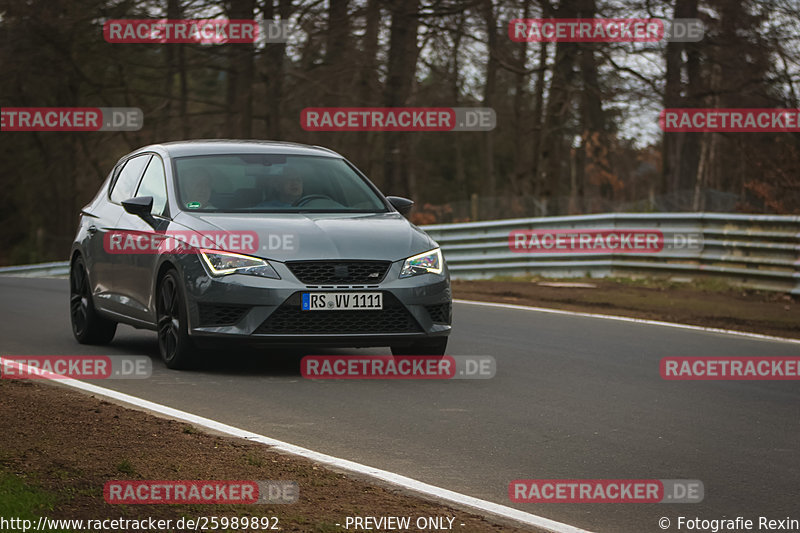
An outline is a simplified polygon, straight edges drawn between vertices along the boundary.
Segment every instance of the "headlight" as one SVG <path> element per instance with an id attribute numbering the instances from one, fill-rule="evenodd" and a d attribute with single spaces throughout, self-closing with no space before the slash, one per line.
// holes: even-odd
<path id="1" fill-rule="evenodd" d="M 253 275 L 274 279 L 280 279 L 280 277 L 271 265 L 265 260 L 258 258 L 240 254 L 216 250 L 200 249 L 200 253 L 213 276 L 222 276 L 235 273 Z"/>
<path id="2" fill-rule="evenodd" d="M 427 273 L 431 273 L 440 274 L 443 269 L 443 260 L 441 252 L 439 248 L 411 257 L 405 260 L 400 274 L 400 278 L 404 278 Z"/>

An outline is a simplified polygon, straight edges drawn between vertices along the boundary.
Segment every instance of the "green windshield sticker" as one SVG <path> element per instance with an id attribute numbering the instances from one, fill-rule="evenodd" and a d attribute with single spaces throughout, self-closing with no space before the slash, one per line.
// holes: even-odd
<path id="1" fill-rule="evenodd" d="M 201 207 L 201 206 L 200 202 L 190 202 L 186 204 L 187 208 L 192 209 L 197 209 Z"/>

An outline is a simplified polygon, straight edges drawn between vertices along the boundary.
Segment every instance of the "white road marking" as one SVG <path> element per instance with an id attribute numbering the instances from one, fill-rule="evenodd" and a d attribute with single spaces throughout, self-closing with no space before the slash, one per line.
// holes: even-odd
<path id="1" fill-rule="evenodd" d="M 618 321 L 670 327 L 691 330 L 737 336 L 759 340 L 772 341 L 800 344 L 800 339 L 789 338 L 717 328 L 677 323 L 612 315 L 599 314 L 528 306 L 504 303 L 499 303 L 454 299 L 456 303 L 513 309 L 555 314 L 614 320 Z"/>
<path id="2" fill-rule="evenodd" d="M 343 470 L 352 472 L 384 481 L 411 491 L 429 496 L 446 502 L 450 502 L 540 528 L 555 533 L 591 533 L 585 530 L 512 508 L 445 489 L 394 473 L 321 453 L 216 421 L 123 393 L 69 378 L 51 380 L 61 384 L 112 399 L 163 415 L 232 436 L 267 445 L 278 451 L 302 457 Z M 0 368 L 8 361 L 0 357 Z"/>

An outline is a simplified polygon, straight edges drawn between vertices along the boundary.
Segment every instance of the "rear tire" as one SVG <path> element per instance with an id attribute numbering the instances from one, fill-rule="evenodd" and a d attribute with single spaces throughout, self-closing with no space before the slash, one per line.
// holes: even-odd
<path id="1" fill-rule="evenodd" d="M 156 306 L 157 316 L 157 330 L 159 350 L 161 356 L 167 367 L 171 369 L 187 369 L 192 367 L 195 362 L 196 347 L 188 334 L 188 320 L 183 287 L 175 270 L 169 270 L 160 281 L 158 287 Z"/>
<path id="2" fill-rule="evenodd" d="M 87 270 L 82 259 L 79 255 L 71 264 L 70 273 L 70 316 L 73 335 L 79 343 L 90 345 L 105 345 L 111 342 L 116 334 L 117 323 L 99 315 L 94 307 Z"/>
<path id="3" fill-rule="evenodd" d="M 395 345 L 391 346 L 392 354 L 396 356 L 401 355 L 420 355 L 441 356 L 445 355 L 445 353 L 448 341 L 448 337 L 439 337 L 435 338 L 416 342 L 409 345 Z"/>

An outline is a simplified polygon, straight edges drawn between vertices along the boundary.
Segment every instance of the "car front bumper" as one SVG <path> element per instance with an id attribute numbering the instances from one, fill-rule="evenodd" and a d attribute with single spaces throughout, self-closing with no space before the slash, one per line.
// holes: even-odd
<path id="1" fill-rule="evenodd" d="M 449 276 L 446 267 L 442 274 L 426 274 L 400 279 L 399 275 L 403 261 L 392 262 L 382 282 L 371 285 L 307 285 L 297 279 L 285 263 L 270 262 L 282 279 L 270 279 L 251 275 L 233 274 L 221 277 L 211 277 L 197 255 L 183 263 L 188 311 L 189 334 L 196 340 L 212 344 L 214 339 L 241 340 L 254 343 L 323 345 L 349 347 L 384 346 L 450 335 L 452 300 Z M 300 311 L 300 293 L 305 292 L 383 292 L 384 309 L 380 311 L 362 310 L 332 311 Z"/>

